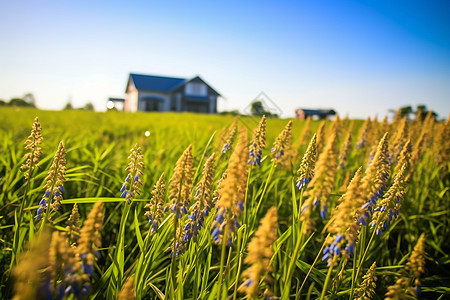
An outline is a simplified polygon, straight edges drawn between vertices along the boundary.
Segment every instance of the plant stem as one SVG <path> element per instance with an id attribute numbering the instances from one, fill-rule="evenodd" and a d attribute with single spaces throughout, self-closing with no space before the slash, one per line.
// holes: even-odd
<path id="1" fill-rule="evenodd" d="M 178 220 L 178 214 L 177 209 L 174 214 L 174 218 L 173 222 L 174 226 L 174 231 L 172 248 L 172 252 L 171 271 L 171 276 L 172 286 L 171 284 L 172 292 L 172 296 L 175 297 L 175 293 L 176 287 L 175 288 L 176 276 L 176 262 L 175 264 L 177 254 L 176 249 Z"/>
<path id="2" fill-rule="evenodd" d="M 253 217 L 252 224 L 251 228 L 254 228 L 254 224 L 256 221 L 256 220 L 260 206 L 262 202 L 262 200 L 265 194 L 270 180 L 271 180 L 274 171 L 275 165 L 276 167 L 276 162 L 273 162 L 266 181 L 264 187 L 257 205 L 255 210 L 253 213 Z"/>
<path id="3" fill-rule="evenodd" d="M 322 290 L 322 294 L 321 295 L 320 300 L 323 300 L 327 291 L 327 289 L 330 279 L 333 267 L 332 265 L 331 265 L 328 270 L 324 285 Z"/>
<path id="4" fill-rule="evenodd" d="M 370 239 L 362 257 L 359 263 L 358 268 L 356 273 L 354 282 L 352 282 L 351 291 L 351 298 L 353 297 L 354 287 L 354 285 L 358 279 L 359 274 L 361 270 L 362 265 L 363 265 L 366 254 L 367 254 L 373 240 L 376 232 L 376 230 L 374 229 Z"/>
<path id="5" fill-rule="evenodd" d="M 305 284 L 307 279 L 312 271 L 312 270 L 317 262 L 326 244 L 326 242 L 330 234 L 328 234 L 323 243 L 321 248 L 318 253 L 305 278 L 297 294 L 298 295 L 300 294 Z"/>
<path id="6" fill-rule="evenodd" d="M 221 259 L 220 263 L 219 278 L 218 285 L 219 283 L 218 290 L 218 295 L 217 299 L 220 300 L 222 299 L 222 289 L 223 273 L 225 258 L 227 241 L 228 229 L 228 223 L 225 227 L 224 232 L 222 239 Z"/>

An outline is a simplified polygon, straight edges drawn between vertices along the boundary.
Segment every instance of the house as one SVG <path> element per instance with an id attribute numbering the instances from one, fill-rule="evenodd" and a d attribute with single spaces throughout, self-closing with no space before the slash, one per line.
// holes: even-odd
<path id="1" fill-rule="evenodd" d="M 130 73 L 126 89 L 126 98 L 124 104 L 124 111 L 128 112 L 145 111 L 172 111 L 181 112 L 183 111 L 205 113 L 217 113 L 217 98 L 222 96 L 202 79 L 198 76 L 190 79 L 139 74 Z"/>
<path id="2" fill-rule="evenodd" d="M 336 114 L 335 110 L 331 109 L 300 109 L 300 108 L 295 111 L 296 113 L 296 118 L 300 120 L 305 120 L 307 117 L 311 117 L 311 119 L 314 119 L 315 117 L 319 119 L 328 119 L 328 117 L 332 115 L 336 115 Z"/>

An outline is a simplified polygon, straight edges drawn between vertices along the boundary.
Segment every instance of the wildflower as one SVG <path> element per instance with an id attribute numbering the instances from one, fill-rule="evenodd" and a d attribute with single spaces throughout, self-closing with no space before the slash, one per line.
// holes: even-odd
<path id="1" fill-rule="evenodd" d="M 331 237 L 328 241 L 323 253 L 323 260 L 327 260 L 329 265 L 333 265 L 341 254 L 345 254 L 349 257 L 353 255 L 358 234 L 358 229 L 357 224 L 354 220 L 354 215 L 358 207 L 354 200 L 358 196 L 361 177 L 361 168 L 359 168 L 348 186 L 347 190 L 338 201 L 338 205 L 333 211 L 330 219 L 326 226 L 327 231 L 329 232 Z"/>
<path id="2" fill-rule="evenodd" d="M 250 145 L 249 150 L 250 148 L 250 154 L 249 152 L 250 158 L 248 164 L 253 165 L 257 164 L 255 165 L 261 166 L 262 151 L 265 147 L 265 138 L 266 122 L 266 118 L 264 114 L 258 125 L 255 129 L 253 133 L 253 138 Z"/>
<path id="3" fill-rule="evenodd" d="M 324 146 L 325 142 L 325 121 L 322 121 L 319 126 L 316 133 L 316 153 L 319 154 L 320 154 Z"/>
<path id="4" fill-rule="evenodd" d="M 305 145 L 308 141 L 310 136 L 311 136 L 311 124 L 310 126 L 311 121 L 311 117 L 309 116 L 308 116 L 305 122 L 301 135 L 299 139 L 299 145 L 301 146 Z"/>
<path id="5" fill-rule="evenodd" d="M 237 125 L 238 117 L 234 119 L 230 127 L 229 128 L 227 133 L 227 137 L 225 139 L 225 143 L 221 151 L 223 154 L 230 150 L 230 149 L 235 137 L 237 129 Z"/>
<path id="6" fill-rule="evenodd" d="M 364 176 L 361 182 L 361 196 L 354 200 L 361 206 L 357 214 L 357 217 L 362 226 L 367 224 L 366 220 L 372 211 L 374 205 L 375 206 L 379 198 L 383 197 L 386 186 L 387 178 L 388 180 L 390 169 L 387 139 L 388 135 L 387 132 L 380 141 L 377 148 L 375 155 Z"/>
<path id="7" fill-rule="evenodd" d="M 396 124 L 397 126 L 400 121 L 401 121 L 403 117 L 402 118 L 402 114 L 403 116 L 402 111 L 400 107 L 396 112 L 394 116 L 393 122 L 392 124 L 395 129 Z"/>
<path id="8" fill-rule="evenodd" d="M 163 214 L 163 206 L 165 198 L 165 186 L 164 173 L 162 173 L 159 179 L 155 185 L 153 190 L 151 193 L 153 196 L 149 203 L 145 205 L 144 209 L 148 210 L 143 214 L 148 217 L 151 228 L 151 233 L 155 232 L 158 228 L 161 222 Z"/>
<path id="9" fill-rule="evenodd" d="M 357 144 L 356 143 L 356 148 L 359 149 L 364 148 L 367 146 L 368 140 L 369 132 L 371 128 L 371 124 L 370 117 L 368 117 L 363 124 L 360 130 L 360 132 Z"/>
<path id="10" fill-rule="evenodd" d="M 80 221 L 80 215 L 78 209 L 77 203 L 75 203 L 72 209 L 72 212 L 66 224 L 67 233 L 69 238 L 72 243 L 76 243 L 80 235 L 81 222 Z"/>
<path id="11" fill-rule="evenodd" d="M 311 140 L 307 149 L 303 157 L 299 168 L 297 172 L 299 174 L 296 185 L 299 190 L 301 190 L 306 187 L 313 177 L 314 175 L 314 170 L 316 159 L 316 135 L 314 135 Z"/>
<path id="12" fill-rule="evenodd" d="M 272 246 L 277 238 L 277 230 L 278 226 L 277 221 L 277 212 L 276 207 L 271 207 L 264 218 L 261 220 L 260 225 L 248 246 L 248 255 L 244 261 L 247 264 L 251 265 L 243 274 L 245 281 L 240 287 L 239 290 L 246 293 L 248 299 L 257 299 L 260 292 L 259 287 L 259 283 L 262 278 L 269 282 L 269 278 L 266 274 L 271 271 L 270 261 L 274 253 Z"/>
<path id="13" fill-rule="evenodd" d="M 290 147 L 291 141 L 291 133 L 292 121 L 289 121 L 288 123 L 283 130 L 278 136 L 275 141 L 274 144 L 273 148 L 271 149 L 271 153 L 272 161 L 278 161 L 282 159 L 282 158 L 285 154 L 285 150 L 289 147 Z"/>
<path id="14" fill-rule="evenodd" d="M 29 243 L 28 251 L 23 251 L 19 257 L 17 265 L 14 268 L 12 272 L 14 277 L 14 295 L 13 300 L 19 300 L 38 299 L 38 295 L 50 295 L 50 288 L 48 279 L 48 273 L 44 272 L 49 263 L 49 256 L 45 254 L 49 253 L 49 247 L 51 238 L 50 233 L 46 230 L 44 230 Z"/>
<path id="15" fill-rule="evenodd" d="M 71 294 L 78 298 L 86 296 L 89 290 L 89 276 L 82 272 L 80 256 L 75 252 L 76 248 L 71 247 L 67 238 L 62 233 L 55 231 L 52 235 L 52 239 L 50 244 L 49 257 L 49 265 L 48 269 L 49 273 L 50 285 L 59 300 L 63 298 L 63 297 Z"/>
<path id="16" fill-rule="evenodd" d="M 408 181 L 410 177 L 415 172 L 413 172 L 423 155 L 425 148 L 426 141 L 427 137 L 427 133 L 423 129 L 420 135 L 411 152 L 410 161 L 410 171 L 407 176 L 406 180 Z"/>
<path id="17" fill-rule="evenodd" d="M 398 126 L 398 128 L 394 128 L 395 130 L 395 134 L 391 143 L 390 154 L 391 154 L 390 158 L 391 162 L 398 161 L 400 154 L 401 153 L 406 142 L 409 139 L 408 134 L 408 126 L 407 119 L 405 116 L 401 121 Z"/>
<path id="18" fill-rule="evenodd" d="M 41 134 L 41 126 L 39 122 L 38 117 L 35 117 L 33 125 L 32 123 L 32 128 L 31 132 L 29 136 L 25 142 L 25 150 L 30 150 L 25 155 L 26 160 L 25 164 L 21 166 L 21 170 L 24 171 L 24 177 L 28 180 L 35 167 L 39 167 L 38 163 L 41 155 L 42 154 L 40 145 L 42 144 L 43 138 Z"/>
<path id="19" fill-rule="evenodd" d="M 425 235 L 426 234 L 422 233 L 418 240 L 410 257 L 407 262 L 405 270 L 409 272 L 409 277 L 413 279 L 414 289 L 414 294 L 419 297 L 420 293 L 420 277 L 425 271 L 425 257 L 424 259 L 425 251 Z"/>
<path id="20" fill-rule="evenodd" d="M 346 168 L 347 158 L 351 151 L 352 147 L 352 132 L 350 129 L 345 140 L 343 144 L 342 145 L 339 157 L 339 162 L 338 166 L 340 169 L 344 169 Z"/>
<path id="21" fill-rule="evenodd" d="M 412 151 L 411 142 L 412 141 L 408 140 L 403 147 L 403 148 L 400 154 L 396 165 L 394 170 L 394 174 L 395 174 L 399 173 L 401 168 L 405 163 L 406 167 L 407 172 L 408 171 L 410 170 L 410 166 Z"/>
<path id="22" fill-rule="evenodd" d="M 175 236 L 171 247 L 170 245 L 164 252 L 166 253 L 170 253 L 170 256 L 172 259 L 174 252 L 176 256 L 178 256 L 183 255 L 186 250 L 189 243 L 191 237 L 189 237 L 184 224 L 182 220 L 178 220 L 179 224 L 178 225 L 175 232 Z"/>
<path id="23" fill-rule="evenodd" d="M 223 183 L 227 176 L 226 170 L 222 175 L 217 184 L 217 188 L 213 193 L 213 195 L 211 207 L 215 207 L 216 205 L 216 204 L 220 198 L 220 191 Z"/>
<path id="24" fill-rule="evenodd" d="M 92 208 L 86 219 L 80 232 L 80 237 L 78 241 L 77 253 L 79 254 L 82 261 L 82 269 L 84 273 L 93 276 L 95 257 L 99 254 L 97 249 L 101 247 L 101 233 L 103 226 L 103 202 L 96 202 Z"/>
<path id="25" fill-rule="evenodd" d="M 448 170 L 448 163 L 450 160 L 450 118 L 448 119 L 447 119 L 445 123 L 441 124 L 440 125 L 439 129 L 441 134 L 438 134 L 436 140 L 436 144 L 437 145 L 434 147 L 438 149 L 436 157 L 437 162 L 441 170 Z M 431 124 L 430 127 L 432 126 Z"/>
<path id="26" fill-rule="evenodd" d="M 312 205 L 316 206 L 320 204 L 320 214 L 322 219 L 326 219 L 328 198 L 334 186 L 334 183 L 337 170 L 337 160 L 336 137 L 334 132 L 329 139 L 324 150 L 320 155 L 318 160 L 315 166 L 314 175 L 305 193 L 306 199 L 302 207 L 302 213 L 301 220 L 309 223 Z"/>
<path id="27" fill-rule="evenodd" d="M 125 300 L 134 300 L 136 297 L 136 292 L 133 285 L 134 283 L 134 274 L 128 278 L 120 291 L 118 299 Z"/>
<path id="28" fill-rule="evenodd" d="M 211 194 L 211 188 L 213 183 L 214 177 L 214 165 L 215 157 L 213 153 L 205 163 L 203 170 L 203 175 L 201 181 L 197 184 L 194 199 L 194 203 L 191 208 L 189 219 L 184 228 L 185 230 L 185 239 L 188 241 L 192 240 L 197 243 L 197 237 L 198 233 L 204 224 L 204 218 L 208 215 L 211 210 L 212 205 Z"/>
<path id="29" fill-rule="evenodd" d="M 45 179 L 43 180 L 47 183 L 44 186 L 45 192 L 39 204 L 40 205 L 35 216 L 36 220 L 40 220 L 42 218 L 42 214 L 47 211 L 47 208 L 50 207 L 54 210 L 58 210 L 61 205 L 62 196 L 62 192 L 65 191 L 62 184 L 66 181 L 65 176 L 66 164 L 64 144 L 62 141 L 60 143 L 49 171 Z M 53 197 L 53 202 L 51 201 Z"/>
<path id="30" fill-rule="evenodd" d="M 360 287 L 356 289 L 355 294 L 356 295 L 355 300 L 368 300 L 372 299 L 376 292 L 375 291 L 377 278 L 375 275 L 376 266 L 376 262 L 375 261 L 369 269 L 366 275 L 363 276 L 363 281 L 360 286 Z"/>
<path id="31" fill-rule="evenodd" d="M 401 270 L 401 276 L 396 282 L 396 283 L 388 288 L 388 291 L 385 295 L 387 300 L 402 299 L 408 299 L 407 294 L 417 297 L 420 296 L 421 291 L 420 288 L 421 284 L 420 281 L 420 277 L 425 271 L 425 261 L 424 257 L 425 251 L 425 235 L 426 234 L 422 233 L 417 242 L 412 253 L 407 262 L 405 269 Z"/>
<path id="32" fill-rule="evenodd" d="M 247 173 L 248 151 L 246 150 L 247 144 L 247 135 L 245 130 L 241 130 L 239 134 L 239 140 L 235 150 L 231 155 L 229 164 L 225 174 L 227 174 L 220 186 L 220 196 L 216 204 L 217 209 L 216 213 L 216 217 L 211 230 L 215 243 L 221 243 L 222 239 L 226 239 L 228 245 L 232 246 L 231 235 L 240 225 L 239 222 L 239 216 L 244 207 L 244 200 L 247 177 Z"/>
<path id="33" fill-rule="evenodd" d="M 192 145 L 189 145 L 183 153 L 178 160 L 169 184 L 169 201 L 171 201 L 170 209 L 174 214 L 175 217 L 180 218 L 182 214 L 187 214 L 187 211 L 189 204 L 190 188 L 191 190 L 193 171 L 193 166 Z"/>
<path id="34" fill-rule="evenodd" d="M 140 195 L 140 188 L 143 184 L 141 178 L 143 174 L 144 165 L 143 160 L 143 156 L 141 148 L 136 144 L 130 151 L 131 153 L 128 158 L 129 160 L 128 166 L 124 170 L 129 172 L 125 179 L 123 184 L 120 190 L 121 192 L 121 198 L 125 198 L 130 205 L 136 194 Z"/>
<path id="35" fill-rule="evenodd" d="M 181 220 L 182 214 L 187 214 L 187 211 L 189 204 L 190 191 L 192 183 L 193 169 L 192 145 L 189 145 L 177 161 L 175 169 L 169 184 L 169 200 L 171 203 L 169 207 L 173 214 L 173 220 L 174 238 L 171 248 L 166 250 L 166 252 L 170 252 L 172 257 L 175 252 L 177 256 L 183 252 L 181 241 L 182 232 L 183 228 L 181 228 Z"/>

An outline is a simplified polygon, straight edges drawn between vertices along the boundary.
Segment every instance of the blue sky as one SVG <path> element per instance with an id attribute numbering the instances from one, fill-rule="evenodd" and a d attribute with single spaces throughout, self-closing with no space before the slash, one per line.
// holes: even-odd
<path id="1" fill-rule="evenodd" d="M 82 106 L 89 101 L 93 102 L 97 110 L 104 110 L 107 97 L 123 97 L 128 74 L 133 72 L 181 77 L 201 76 L 225 97 L 219 102 L 219 109 L 243 109 L 263 90 L 282 110 L 285 117 L 293 116 L 296 107 L 310 108 L 331 107 L 344 117 L 347 113 L 351 118 L 363 118 L 377 114 L 381 118 L 390 110 L 405 105 L 424 104 L 446 118 L 450 111 L 450 1 L 395 1 L 332 1 L 97 1 L 0 1 L 0 98 L 5 100 L 31 92 L 36 96 L 38 106 L 47 109 L 61 109 L 70 97 L 74 106 Z"/>

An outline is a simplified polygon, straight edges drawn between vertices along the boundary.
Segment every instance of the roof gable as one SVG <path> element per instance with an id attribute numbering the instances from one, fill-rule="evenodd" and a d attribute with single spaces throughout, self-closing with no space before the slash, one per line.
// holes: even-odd
<path id="1" fill-rule="evenodd" d="M 210 85 L 201 78 L 198 76 L 196 76 L 192 78 L 188 80 L 187 80 L 183 83 L 181 84 L 184 85 L 190 82 L 195 81 L 199 81 L 203 83 L 214 93 L 218 96 L 221 96 L 217 91 L 213 89 Z"/>
<path id="2" fill-rule="evenodd" d="M 168 77 L 148 75 L 137 74 L 131 73 L 129 79 L 126 90 L 127 93 L 128 91 L 129 84 L 131 80 L 138 91 L 144 91 L 170 92 L 175 88 L 187 81 L 183 78 Z"/>

